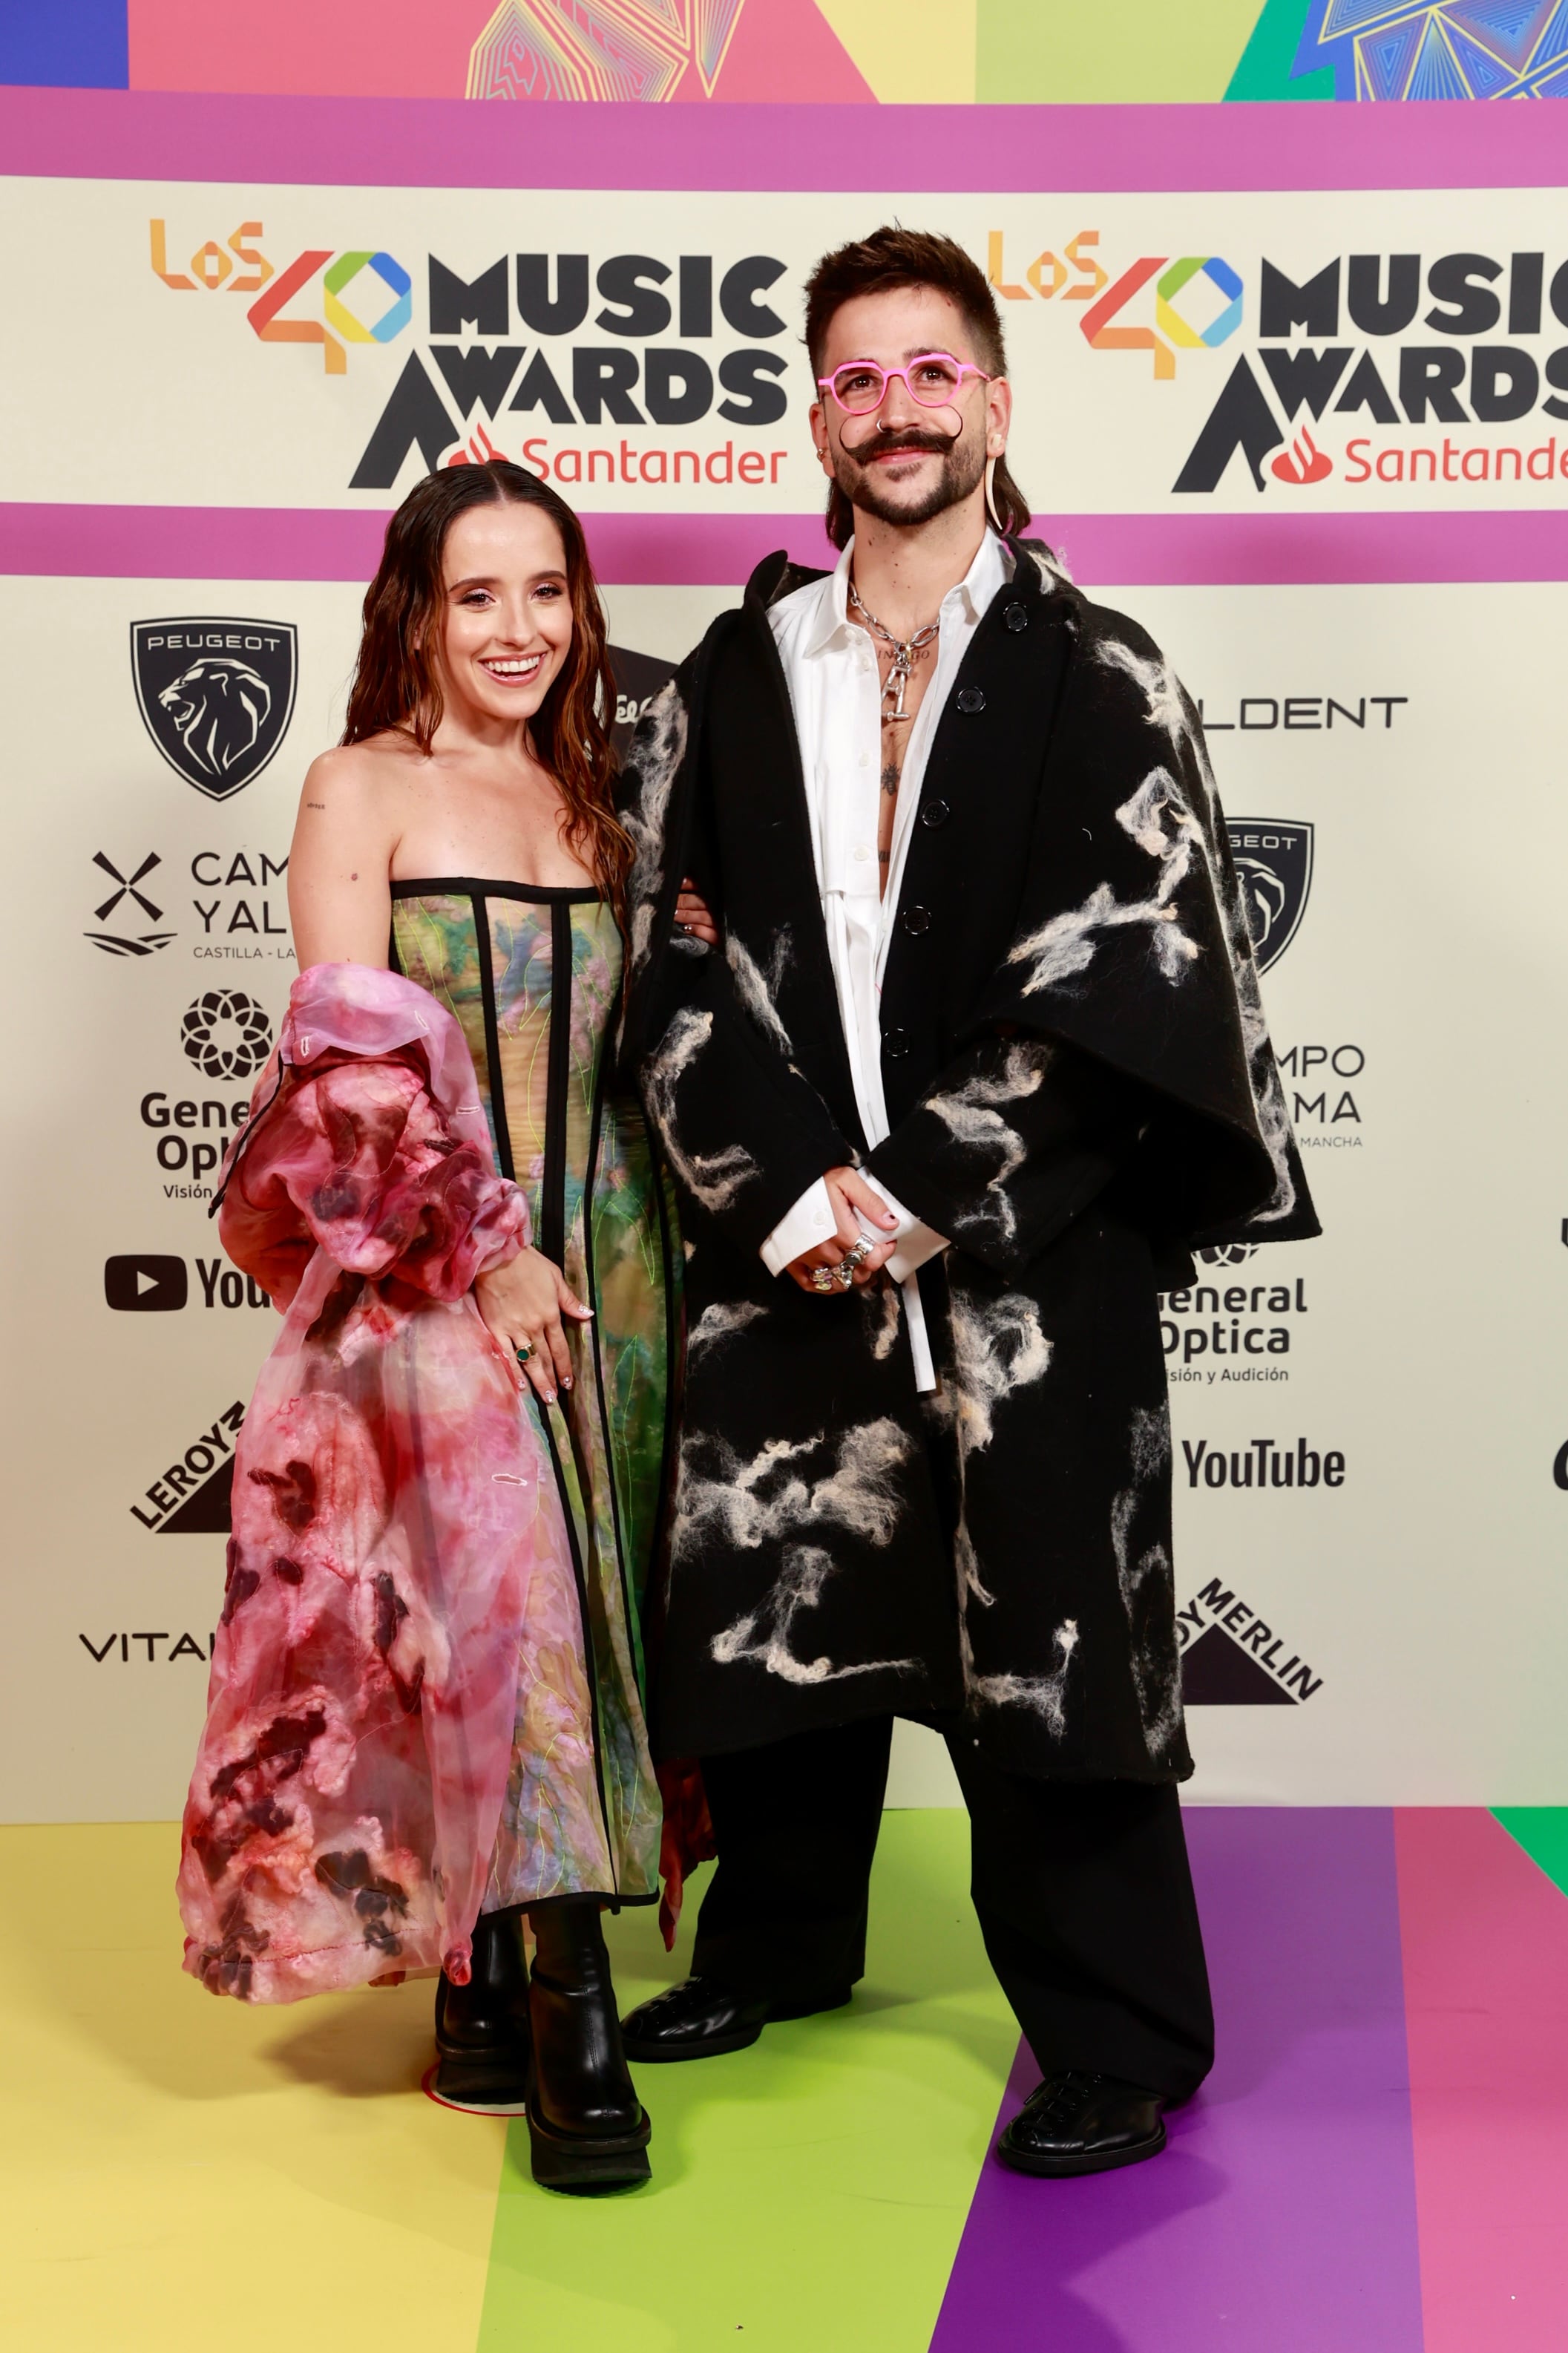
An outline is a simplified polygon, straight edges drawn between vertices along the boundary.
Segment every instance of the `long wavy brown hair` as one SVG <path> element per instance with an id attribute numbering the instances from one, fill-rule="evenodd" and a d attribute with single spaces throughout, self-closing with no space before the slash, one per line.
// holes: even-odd
<path id="1" fill-rule="evenodd" d="M 513 503 L 542 507 L 556 526 L 562 538 L 574 628 L 565 662 L 529 725 L 535 756 L 551 771 L 562 793 L 562 839 L 583 860 L 624 927 L 626 880 L 633 847 L 613 811 L 614 760 L 607 726 L 616 701 L 606 649 L 607 628 L 581 523 L 570 506 L 542 480 L 506 460 L 431 472 L 412 490 L 388 523 L 381 565 L 363 598 L 362 637 L 342 743 L 350 745 L 387 731 L 404 732 L 427 757 L 445 710 L 439 649 L 444 636 L 443 557 L 447 536 L 457 516 L 479 504 Z"/>

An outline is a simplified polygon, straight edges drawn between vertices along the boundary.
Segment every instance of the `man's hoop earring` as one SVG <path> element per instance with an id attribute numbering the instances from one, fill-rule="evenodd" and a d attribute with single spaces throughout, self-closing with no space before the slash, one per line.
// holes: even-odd
<path id="1" fill-rule="evenodd" d="M 1003 523 L 997 512 L 994 496 L 994 475 L 998 459 L 994 456 L 987 459 L 984 472 L 984 494 L 985 505 L 991 521 L 999 535 L 1005 535 Z"/>

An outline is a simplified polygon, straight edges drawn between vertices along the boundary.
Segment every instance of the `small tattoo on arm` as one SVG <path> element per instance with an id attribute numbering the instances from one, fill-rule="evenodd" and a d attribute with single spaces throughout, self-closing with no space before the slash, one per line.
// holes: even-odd
<path id="1" fill-rule="evenodd" d="M 890 759 L 882 768 L 880 778 L 881 790 L 890 797 L 896 797 L 900 787 L 900 776 L 899 765 Z"/>
<path id="2" fill-rule="evenodd" d="M 882 849 L 878 852 L 879 864 L 885 866 L 889 864 L 890 853 L 886 849 Z"/>
<path id="3" fill-rule="evenodd" d="M 311 808 L 324 811 L 325 807 L 325 804 L 310 800 L 305 806 Z"/>

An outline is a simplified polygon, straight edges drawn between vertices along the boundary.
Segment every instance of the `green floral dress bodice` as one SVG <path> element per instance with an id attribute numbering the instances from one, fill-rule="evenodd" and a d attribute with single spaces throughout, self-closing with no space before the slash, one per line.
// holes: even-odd
<path id="1" fill-rule="evenodd" d="M 560 1265 L 572 1290 L 595 1312 L 589 1324 L 563 1319 L 574 1366 L 573 1388 L 546 1409 L 529 1393 L 554 1471 L 575 1560 L 583 1628 L 582 1662 L 558 1662 L 562 1685 L 586 1666 L 597 1802 L 618 1896 L 635 1901 L 656 1894 L 659 1812 L 643 1723 L 642 1604 L 657 1545 L 666 1478 L 667 1401 L 679 1255 L 671 1210 L 635 1100 L 611 1083 L 610 1040 L 621 981 L 622 944 L 611 909 L 595 893 L 463 878 L 396 882 L 393 888 L 392 964 L 452 1012 L 468 1039 L 500 1166 L 527 1195 L 535 1247 Z M 555 1785 L 553 1725 L 568 1704 L 565 1691 L 521 1687 L 508 1808 L 497 1845 L 487 1908 L 586 1889 L 599 1874 L 578 1793 Z"/>

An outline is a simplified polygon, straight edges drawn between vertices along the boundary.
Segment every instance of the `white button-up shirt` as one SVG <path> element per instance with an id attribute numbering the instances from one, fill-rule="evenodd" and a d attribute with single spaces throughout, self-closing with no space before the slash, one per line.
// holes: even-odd
<path id="1" fill-rule="evenodd" d="M 852 540 L 832 575 L 774 603 L 768 615 L 787 683 L 797 733 L 821 902 L 857 1103 L 867 1143 L 873 1149 L 889 1132 L 881 1071 L 880 991 L 926 760 L 943 709 L 973 631 L 996 593 L 1012 577 L 1012 560 L 1003 542 L 988 528 L 968 575 L 942 599 L 934 670 L 910 730 L 894 819 L 886 891 L 879 889 L 878 847 L 880 802 L 881 691 L 873 639 L 848 615 Z M 915 1272 L 948 1243 L 875 1184 L 899 1219 L 898 1246 L 888 1271 L 901 1285 L 918 1388 L 932 1390 L 936 1382 Z M 763 1261 L 774 1274 L 833 1233 L 834 1220 L 825 1183 L 819 1178 L 790 1210 L 763 1245 Z"/>

